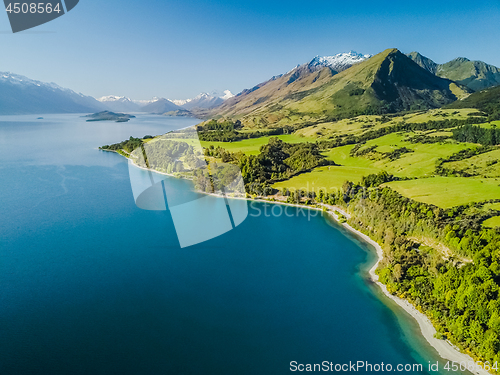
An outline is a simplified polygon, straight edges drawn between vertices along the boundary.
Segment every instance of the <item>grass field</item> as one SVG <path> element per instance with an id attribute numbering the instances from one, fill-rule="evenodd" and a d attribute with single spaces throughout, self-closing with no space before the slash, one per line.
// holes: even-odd
<path id="1" fill-rule="evenodd" d="M 443 131 L 429 130 L 431 131 L 423 132 L 423 134 L 424 134 L 431 137 L 436 137 L 441 136 L 452 137 L 453 133 L 454 132 L 448 131 Z"/>
<path id="2" fill-rule="evenodd" d="M 374 153 L 356 157 L 350 156 L 350 152 L 354 146 L 352 145 L 335 148 L 326 153 L 327 158 L 343 166 L 367 168 L 371 169 L 373 173 L 383 170 L 400 177 L 420 177 L 431 176 L 434 172 L 437 159 L 451 155 L 463 149 L 474 146 L 473 144 L 457 143 L 452 141 L 444 143 L 428 144 L 416 144 L 405 141 L 407 133 L 394 133 L 369 141 L 360 150 L 370 147 L 377 146 Z M 407 147 L 415 152 L 403 154 L 399 159 L 392 161 L 381 154 L 389 152 L 402 147 Z"/>
<path id="3" fill-rule="evenodd" d="M 289 180 L 280 182 L 273 185 L 276 189 L 281 189 L 285 187 L 292 190 L 296 190 L 300 189 L 318 192 L 320 189 L 326 192 L 334 192 L 341 188 L 343 183 L 347 180 L 360 183 L 362 177 L 374 172 L 371 168 L 334 166 L 328 167 L 319 167 L 310 172 L 301 174 L 292 178 Z"/>
<path id="4" fill-rule="evenodd" d="M 483 208 L 487 209 L 491 209 L 500 211 L 500 203 L 489 203 L 483 206 L 485 207 Z"/>
<path id="5" fill-rule="evenodd" d="M 360 182 L 362 177 L 370 174 L 377 173 L 384 170 L 399 177 L 422 177 L 431 176 L 435 169 L 436 159 L 447 156 L 474 145 L 470 144 L 453 142 L 437 144 L 415 144 L 405 141 L 406 134 L 394 133 L 368 142 L 363 147 L 377 146 L 376 152 L 368 155 L 354 157 L 349 154 L 355 145 L 350 145 L 334 148 L 325 153 L 326 158 L 335 162 L 338 166 L 316 168 L 311 172 L 296 176 L 287 181 L 277 183 L 273 186 L 277 188 L 304 189 L 311 187 L 319 187 L 327 191 L 333 191 L 341 187 L 345 181 Z M 415 151 L 405 154 L 395 161 L 383 157 L 382 152 L 389 152 L 404 146 Z"/>
<path id="6" fill-rule="evenodd" d="M 500 177 L 500 163 L 498 162 L 500 158 L 500 149 L 486 153 L 482 154 L 466 159 L 458 161 L 446 163 L 442 165 L 447 168 L 464 171 L 474 176 L 489 177 Z"/>
<path id="7" fill-rule="evenodd" d="M 477 125 L 484 128 L 500 127 L 500 121 L 493 121 L 491 122 Z"/>
<path id="8" fill-rule="evenodd" d="M 443 208 L 447 208 L 472 202 L 478 202 L 490 199 L 500 199 L 500 179 L 486 179 L 474 178 L 452 177 L 433 177 L 431 178 L 391 182 L 385 185 L 397 191 L 407 197 L 422 202 L 435 205 Z"/>
<path id="9" fill-rule="evenodd" d="M 246 154 L 258 154 L 261 146 L 268 143 L 268 142 L 271 137 L 261 137 L 259 138 L 255 138 L 234 142 L 201 142 L 202 147 L 207 148 L 211 145 L 215 147 L 221 147 L 231 152 L 242 152 Z M 274 136 L 288 143 L 299 143 L 303 142 L 314 141 L 314 139 L 310 139 L 297 135 L 292 134 L 288 135 L 284 135 Z"/>
<path id="10" fill-rule="evenodd" d="M 242 152 L 246 154 L 258 154 L 261 146 L 268 143 L 271 136 L 267 137 L 253 138 L 234 142 L 205 142 L 203 141 L 199 142 L 203 148 L 207 148 L 212 145 L 215 147 L 221 147 L 231 152 Z M 279 135 L 273 137 L 277 137 L 285 142 L 290 143 L 312 142 L 315 140 L 292 134 L 287 135 Z M 145 140 L 147 142 L 156 142 L 165 139 L 174 141 L 185 142 L 195 147 L 198 145 L 198 141 L 194 139 L 155 137 L 157 138 Z"/>
<path id="11" fill-rule="evenodd" d="M 483 225 L 484 226 L 489 228 L 500 227 L 500 216 L 495 216 L 486 220 L 482 223 Z"/>

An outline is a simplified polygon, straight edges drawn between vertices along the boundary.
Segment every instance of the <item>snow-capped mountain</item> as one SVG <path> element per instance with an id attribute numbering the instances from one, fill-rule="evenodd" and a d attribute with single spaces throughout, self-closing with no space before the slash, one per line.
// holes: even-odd
<path id="1" fill-rule="evenodd" d="M 206 109 L 215 107 L 221 104 L 224 100 L 217 96 L 213 96 L 207 93 L 202 93 L 195 97 L 189 100 L 184 104 L 183 103 L 182 108 L 189 110 L 196 108 L 202 108 Z"/>
<path id="2" fill-rule="evenodd" d="M 24 76 L 7 72 L 0 72 L 0 114 L 34 114 L 57 113 L 83 113 L 100 111 L 106 108 L 101 103 L 92 97 L 77 93 L 69 89 L 61 87 L 54 83 L 47 83 L 30 79 Z"/>
<path id="3" fill-rule="evenodd" d="M 100 102 L 108 109 L 115 112 L 134 112 L 141 111 L 143 105 L 139 104 L 127 97 L 110 95 L 111 96 L 105 96 L 98 99 L 99 103 Z"/>
<path id="4" fill-rule="evenodd" d="M 184 105 L 194 99 L 172 99 L 174 100 L 170 100 L 170 101 L 179 106 L 183 106 Z"/>
<path id="5" fill-rule="evenodd" d="M 225 95 L 219 96 L 224 100 L 226 100 L 231 98 L 235 96 L 230 90 L 224 90 L 223 94 Z"/>
<path id="6" fill-rule="evenodd" d="M 363 61 L 373 56 L 369 54 L 361 54 L 354 51 L 351 51 L 347 53 L 339 53 L 335 55 L 331 56 L 322 56 L 324 57 L 317 56 L 307 64 L 311 67 L 329 67 L 335 71 L 340 72 L 350 67 L 355 64 Z"/>
<path id="7" fill-rule="evenodd" d="M 135 103 L 142 107 L 144 106 L 152 103 L 159 100 L 161 98 L 157 97 L 153 97 L 152 99 L 144 100 L 131 100 Z"/>
<path id="8" fill-rule="evenodd" d="M 175 104 L 183 108 L 183 109 L 190 110 L 195 108 L 206 109 L 213 108 L 221 104 L 226 100 L 234 96 L 229 90 L 225 90 L 223 93 L 215 92 L 210 93 L 212 94 L 204 93 L 200 94 L 194 98 L 181 100 L 170 100 Z"/>
<path id="9" fill-rule="evenodd" d="M 354 51 L 351 51 L 347 53 L 341 53 L 331 56 L 322 56 L 324 57 L 317 56 L 308 63 L 298 65 L 294 68 L 286 73 L 286 74 L 273 77 L 270 81 L 275 80 L 283 76 L 289 76 L 286 84 L 290 84 L 312 73 L 323 69 L 327 67 L 330 68 L 332 74 L 336 74 L 351 67 L 355 64 L 363 61 L 373 56 L 366 54 L 367 55 L 360 54 Z"/>

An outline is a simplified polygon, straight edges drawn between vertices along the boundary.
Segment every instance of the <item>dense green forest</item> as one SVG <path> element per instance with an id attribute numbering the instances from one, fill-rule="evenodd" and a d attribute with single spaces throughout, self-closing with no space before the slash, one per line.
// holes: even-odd
<path id="1" fill-rule="evenodd" d="M 500 144 L 500 130 L 494 126 L 494 124 L 492 128 L 485 128 L 478 126 L 468 125 L 464 125 L 453 130 L 453 138 L 458 141 L 463 142 L 478 143 L 484 145 L 496 145 Z"/>
<path id="2" fill-rule="evenodd" d="M 449 339 L 456 345 L 473 353 L 476 357 L 492 363 L 500 360 L 500 304 L 498 283 L 500 279 L 500 233 L 496 230 L 481 227 L 481 222 L 489 216 L 486 212 L 476 210 L 474 205 L 445 210 L 409 199 L 388 188 L 365 189 L 360 185 L 351 184 L 336 202 L 347 208 L 354 217 L 349 223 L 384 245 L 385 257 L 378 271 L 381 281 L 388 286 L 389 290 L 419 306 L 433 321 L 441 337 Z M 414 239 L 433 239 L 448 246 L 458 257 L 448 256 L 435 249 L 420 245 Z"/>

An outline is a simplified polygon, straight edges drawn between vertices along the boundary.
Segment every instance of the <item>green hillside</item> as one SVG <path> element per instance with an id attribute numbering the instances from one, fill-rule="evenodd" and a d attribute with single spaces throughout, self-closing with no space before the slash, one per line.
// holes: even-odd
<path id="1" fill-rule="evenodd" d="M 438 64 L 417 52 L 411 52 L 408 56 L 420 66 L 434 74 L 440 77 L 449 79 L 464 85 L 474 91 L 478 91 L 487 88 L 500 85 L 500 69 L 492 65 L 487 64 L 481 61 L 472 61 L 466 58 L 460 57 L 443 64 Z"/>
<path id="2" fill-rule="evenodd" d="M 480 202 L 492 199 L 500 199 L 500 180 L 496 179 L 449 177 L 435 177 L 431 178 L 403 181 L 391 182 L 386 185 L 399 192 L 403 195 L 414 200 L 434 205 L 443 208 L 448 208 L 456 206 L 468 204 L 472 202 Z"/>
<path id="3" fill-rule="evenodd" d="M 328 68 L 310 74 L 305 73 L 301 78 L 289 83 L 291 73 L 271 81 L 256 89 L 231 99 L 215 110 L 214 114 L 238 118 L 246 127 L 273 127 L 287 125 L 305 125 L 336 120 L 359 115 L 370 115 L 408 111 L 422 110 L 441 107 L 467 95 L 468 89 L 449 80 L 437 77 L 421 67 L 396 49 L 389 49 L 369 59 L 353 66 L 336 75 Z"/>
<path id="4" fill-rule="evenodd" d="M 446 106 L 446 108 L 454 108 L 458 109 L 465 108 L 475 108 L 486 113 L 489 117 L 489 121 L 500 120 L 500 86 L 487 89 L 474 93 L 467 97 L 461 100 L 459 100 Z"/>

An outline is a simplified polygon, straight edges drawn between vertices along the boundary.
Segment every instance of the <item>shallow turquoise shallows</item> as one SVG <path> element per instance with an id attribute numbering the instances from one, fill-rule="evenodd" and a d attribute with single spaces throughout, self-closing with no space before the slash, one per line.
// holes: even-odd
<path id="1" fill-rule="evenodd" d="M 98 146 L 116 142 L 135 136 L 154 135 L 195 124 L 198 120 L 141 115 L 127 123 L 87 123 L 78 115 L 44 115 L 43 121 L 34 116 L 0 116 L 0 374 L 170 374 L 259 375 L 290 374 L 290 362 L 305 363 L 364 361 L 374 364 L 423 364 L 425 374 L 429 362 L 439 360 L 436 354 L 422 339 L 415 323 L 383 296 L 366 279 L 366 269 L 375 259 L 369 248 L 324 217 L 256 216 L 263 203 L 252 203 L 247 219 L 235 229 L 210 241 L 184 249 L 180 248 L 169 211 L 144 211 L 135 206 L 128 175 L 127 161 L 119 155 L 96 150 Z M 190 182 L 165 177 L 169 194 L 185 194 L 191 187 Z"/>

